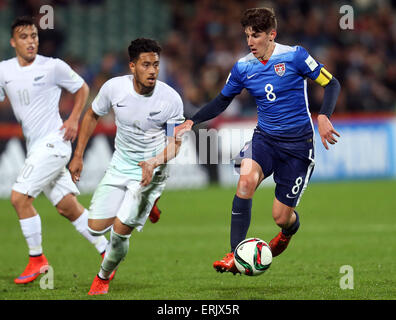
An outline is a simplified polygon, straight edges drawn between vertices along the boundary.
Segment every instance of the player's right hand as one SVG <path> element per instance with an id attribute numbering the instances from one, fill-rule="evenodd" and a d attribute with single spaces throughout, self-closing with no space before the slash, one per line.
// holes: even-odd
<path id="1" fill-rule="evenodd" d="M 65 121 L 60 129 L 60 130 L 64 130 L 64 135 L 63 139 L 66 141 L 70 141 L 73 143 L 75 140 L 77 136 L 78 130 L 78 124 L 79 126 L 78 120 L 74 120 L 70 118 Z"/>
<path id="2" fill-rule="evenodd" d="M 329 148 L 327 144 L 328 141 L 331 145 L 337 143 L 337 138 L 336 140 L 335 136 L 340 137 L 340 135 L 333 127 L 333 126 L 327 116 L 325 115 L 320 114 L 318 117 L 318 128 L 319 134 L 321 138 L 322 143 L 326 150 L 330 149 Z"/>
<path id="3" fill-rule="evenodd" d="M 185 122 L 175 127 L 174 133 L 177 140 L 181 139 L 182 135 L 186 132 L 191 130 L 193 125 L 194 125 L 194 122 L 190 120 L 186 120 Z"/>
<path id="4" fill-rule="evenodd" d="M 79 157 L 74 156 L 69 165 L 69 169 L 72 179 L 74 183 L 78 182 L 80 180 L 80 176 L 83 168 L 83 159 Z"/>

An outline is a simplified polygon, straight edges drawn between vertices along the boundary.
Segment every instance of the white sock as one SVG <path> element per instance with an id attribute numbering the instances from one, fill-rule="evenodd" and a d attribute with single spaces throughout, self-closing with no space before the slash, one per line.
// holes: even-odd
<path id="1" fill-rule="evenodd" d="M 93 236 L 88 230 L 88 211 L 85 209 L 83 213 L 74 221 L 72 223 L 78 232 L 84 236 L 90 243 L 92 243 L 100 254 L 104 252 L 106 248 L 108 241 L 105 236 Z"/>
<path id="2" fill-rule="evenodd" d="M 111 228 L 110 240 L 106 250 L 106 253 L 101 265 L 99 273 L 99 277 L 103 279 L 108 279 L 113 271 L 117 268 L 119 264 L 125 257 L 129 249 L 129 239 L 131 235 L 121 235 L 115 232 Z"/>
<path id="3" fill-rule="evenodd" d="M 22 231 L 27 243 L 29 250 L 29 255 L 34 256 L 41 255 L 43 251 L 42 250 L 42 243 L 41 224 L 41 220 L 38 214 L 34 216 L 29 218 L 19 220 Z"/>

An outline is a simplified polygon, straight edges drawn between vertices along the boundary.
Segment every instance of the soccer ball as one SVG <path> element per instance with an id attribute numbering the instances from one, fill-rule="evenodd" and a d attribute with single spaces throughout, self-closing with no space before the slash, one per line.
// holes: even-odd
<path id="1" fill-rule="evenodd" d="M 234 261 L 237 268 L 241 273 L 250 276 L 255 276 L 263 274 L 270 266 L 272 262 L 272 254 L 268 244 L 264 241 L 258 238 L 250 238 L 246 239 L 239 243 L 234 252 Z"/>

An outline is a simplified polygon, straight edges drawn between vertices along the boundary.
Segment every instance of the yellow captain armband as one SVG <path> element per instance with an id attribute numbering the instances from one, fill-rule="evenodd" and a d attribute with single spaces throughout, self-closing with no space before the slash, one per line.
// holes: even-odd
<path id="1" fill-rule="evenodd" d="M 319 75 L 314 81 L 320 85 L 320 86 L 324 87 L 329 83 L 333 76 L 323 67 L 322 67 L 320 71 Z"/>

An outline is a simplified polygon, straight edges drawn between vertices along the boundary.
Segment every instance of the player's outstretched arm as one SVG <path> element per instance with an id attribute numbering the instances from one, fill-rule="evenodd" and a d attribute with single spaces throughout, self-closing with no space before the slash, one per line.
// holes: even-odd
<path id="1" fill-rule="evenodd" d="M 175 136 L 179 140 L 185 132 L 190 131 L 193 125 L 196 124 L 213 119 L 222 113 L 230 104 L 234 97 L 235 96 L 229 97 L 225 96 L 220 93 L 217 97 L 202 107 L 191 119 L 192 120 L 187 120 L 183 123 L 175 128 Z"/>
<path id="2" fill-rule="evenodd" d="M 74 155 L 69 165 L 69 170 L 71 174 L 73 182 L 79 181 L 80 177 L 83 167 L 83 157 L 88 141 L 92 134 L 99 120 L 99 115 L 95 114 L 91 107 L 86 112 L 83 119 L 78 137 L 78 140 Z"/>
<path id="3" fill-rule="evenodd" d="M 64 135 L 64 140 L 70 140 L 74 142 L 77 136 L 78 132 L 79 119 L 87 101 L 89 93 L 89 89 L 88 85 L 84 82 L 82 86 L 74 95 L 74 106 L 72 112 L 67 120 L 63 124 L 60 130 L 65 130 Z"/>
<path id="4" fill-rule="evenodd" d="M 142 169 L 142 175 L 141 186 L 147 186 L 151 182 L 153 174 L 154 169 L 159 166 L 167 163 L 171 160 L 176 157 L 180 149 L 181 145 L 181 139 L 177 139 L 174 137 L 168 137 L 169 142 L 163 151 L 155 157 L 152 158 L 146 161 L 139 162 L 138 164 Z"/>

